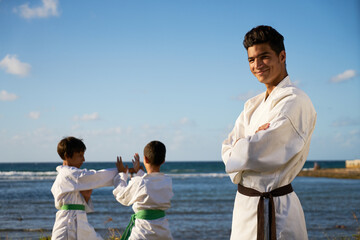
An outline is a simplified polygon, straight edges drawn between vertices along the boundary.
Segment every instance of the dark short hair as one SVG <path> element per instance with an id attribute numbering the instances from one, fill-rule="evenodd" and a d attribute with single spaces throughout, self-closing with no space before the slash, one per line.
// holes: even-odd
<path id="1" fill-rule="evenodd" d="M 162 142 L 158 141 L 152 141 L 146 145 L 144 149 L 144 156 L 148 159 L 150 164 L 152 165 L 159 166 L 165 161 L 166 149 L 165 145 Z"/>
<path id="2" fill-rule="evenodd" d="M 284 42 L 284 38 L 280 33 L 270 26 L 261 25 L 252 29 L 248 32 L 246 34 L 244 38 L 243 44 L 246 50 L 250 47 L 257 44 L 268 43 L 273 51 L 275 51 L 278 55 L 283 50 L 285 50 Z"/>
<path id="3" fill-rule="evenodd" d="M 65 160 L 65 156 L 70 158 L 72 157 L 74 153 L 83 152 L 85 152 L 86 148 L 85 144 L 83 143 L 82 139 L 78 139 L 74 137 L 70 136 L 71 137 L 66 137 L 64 138 L 58 143 L 57 150 L 58 153 L 61 158 L 61 159 Z"/>

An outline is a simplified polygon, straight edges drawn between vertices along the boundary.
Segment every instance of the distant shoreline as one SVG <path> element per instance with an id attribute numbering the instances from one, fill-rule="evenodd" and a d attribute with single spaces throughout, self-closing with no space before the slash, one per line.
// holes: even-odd
<path id="1" fill-rule="evenodd" d="M 326 168 L 328 169 L 324 169 L 312 170 L 314 169 L 306 170 L 302 170 L 298 175 L 298 176 L 305 177 L 322 177 L 329 178 L 348 179 L 360 179 L 360 168 Z"/>

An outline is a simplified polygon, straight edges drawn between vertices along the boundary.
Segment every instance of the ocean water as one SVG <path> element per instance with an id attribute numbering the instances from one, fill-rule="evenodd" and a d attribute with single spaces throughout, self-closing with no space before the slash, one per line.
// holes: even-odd
<path id="1" fill-rule="evenodd" d="M 174 239 L 192 239 L 196 240 L 207 239 L 229 239 L 231 227 L 233 205 L 237 186 L 232 184 L 224 169 L 223 162 L 167 162 L 161 169 L 173 178 L 173 186 L 174 196 L 172 200 L 172 207 L 166 212 Z M 56 176 L 55 169 L 58 163 L 0 163 L 0 239 L 38 239 L 42 236 L 50 236 L 56 211 L 50 189 Z M 294 189 L 300 199 L 304 210 L 308 231 L 309 239 L 331 239 L 343 237 L 350 237 L 355 234 L 360 225 L 353 216 L 360 218 L 360 180 L 350 180 L 302 177 L 297 177 L 293 183 Z M 88 220 L 104 238 L 109 238 L 110 228 L 116 228 L 122 232 L 127 225 L 132 211 L 131 207 L 122 206 L 115 200 L 112 194 L 112 187 L 93 190 L 92 197 L 96 212 L 88 214 Z M 345 167 L 345 161 L 317 161 L 322 168 L 334 168 Z M 114 163 L 96 163 L 86 162 L 82 167 L 90 169 L 114 168 Z M 315 162 L 306 162 L 304 168 L 312 168 Z"/>

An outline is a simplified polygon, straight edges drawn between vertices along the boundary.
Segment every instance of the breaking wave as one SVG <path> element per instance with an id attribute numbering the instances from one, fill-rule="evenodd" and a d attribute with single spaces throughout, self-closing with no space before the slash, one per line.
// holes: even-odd
<path id="1" fill-rule="evenodd" d="M 56 178 L 57 172 L 55 171 L 35 172 L 27 171 L 0 171 L 0 180 L 53 180 Z"/>
<path id="2" fill-rule="evenodd" d="M 11 181 L 18 180 L 55 180 L 57 173 L 56 171 L 33 172 L 29 171 L 0 171 L 0 180 L 7 180 Z M 172 172 L 166 173 L 173 178 L 179 179 L 192 178 L 221 178 L 229 176 L 225 173 L 200 173 L 178 172 L 176 173 Z"/>

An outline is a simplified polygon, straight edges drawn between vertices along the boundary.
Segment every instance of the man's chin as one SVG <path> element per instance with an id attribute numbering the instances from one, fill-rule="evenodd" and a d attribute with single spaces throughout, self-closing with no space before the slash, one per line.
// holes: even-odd
<path id="1" fill-rule="evenodd" d="M 261 77 L 257 76 L 258 81 L 261 83 L 265 84 L 267 79 L 268 78 L 266 78 L 262 76 Z"/>

